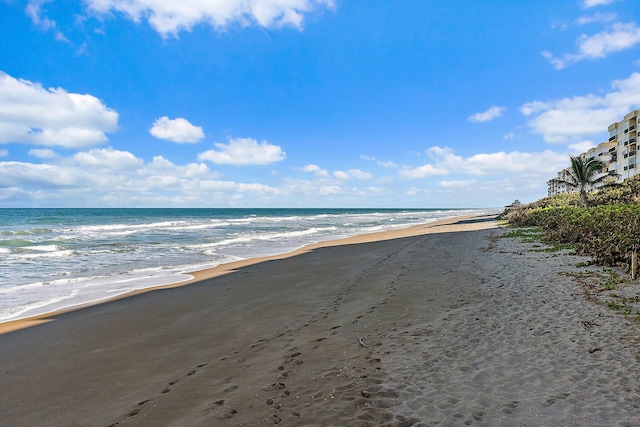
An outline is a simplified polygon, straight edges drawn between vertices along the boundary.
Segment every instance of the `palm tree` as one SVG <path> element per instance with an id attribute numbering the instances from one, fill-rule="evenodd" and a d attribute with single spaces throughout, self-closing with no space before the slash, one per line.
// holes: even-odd
<path id="1" fill-rule="evenodd" d="M 589 189 L 595 184 L 603 181 L 612 175 L 605 175 L 595 178 L 604 169 L 605 164 L 599 160 L 591 159 L 586 160 L 580 156 L 570 156 L 571 160 L 571 166 L 568 170 L 566 179 L 557 178 L 553 179 L 554 182 L 567 185 L 570 188 L 579 190 L 582 203 L 584 207 L 588 207 L 587 189 Z"/>

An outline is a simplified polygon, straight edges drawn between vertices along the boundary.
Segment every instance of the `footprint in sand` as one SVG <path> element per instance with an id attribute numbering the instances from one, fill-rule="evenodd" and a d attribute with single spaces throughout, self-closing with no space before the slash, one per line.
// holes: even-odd
<path id="1" fill-rule="evenodd" d="M 225 400 L 223 399 L 221 399 L 210 403 L 209 406 L 212 407 L 219 407 L 224 406 Z"/>
<path id="2" fill-rule="evenodd" d="M 234 409 L 231 409 L 230 411 L 224 414 L 224 417 L 228 419 L 232 418 L 232 417 L 238 413 L 238 411 Z"/>
<path id="3" fill-rule="evenodd" d="M 520 402 L 518 401 L 511 401 L 511 402 L 504 404 L 503 407 L 502 412 L 506 414 L 510 414 L 515 410 L 518 408 Z"/>

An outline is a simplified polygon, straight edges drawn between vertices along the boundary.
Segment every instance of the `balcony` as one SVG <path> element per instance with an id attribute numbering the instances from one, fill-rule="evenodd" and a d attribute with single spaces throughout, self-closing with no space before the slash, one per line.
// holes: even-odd
<path id="1" fill-rule="evenodd" d="M 609 141 L 609 142 L 617 139 L 617 136 L 615 135 L 613 136 L 611 136 L 608 141 Z"/>
<path id="2" fill-rule="evenodd" d="M 610 175 L 616 175 L 617 173 L 618 172 L 614 169 L 615 170 L 609 170 L 608 173 Z"/>
<path id="3" fill-rule="evenodd" d="M 617 160 L 617 155 L 613 156 L 612 156 L 610 160 L 611 163 L 614 162 L 618 161 Z"/>
<path id="4" fill-rule="evenodd" d="M 634 156 L 636 155 L 636 151 L 631 151 L 629 154 L 629 156 Z"/>
<path id="5" fill-rule="evenodd" d="M 629 131 L 635 130 L 636 129 L 636 125 L 632 125 L 631 127 L 630 125 Z"/>
<path id="6" fill-rule="evenodd" d="M 615 152 L 616 151 L 616 147 L 613 147 L 609 149 L 609 153 Z"/>

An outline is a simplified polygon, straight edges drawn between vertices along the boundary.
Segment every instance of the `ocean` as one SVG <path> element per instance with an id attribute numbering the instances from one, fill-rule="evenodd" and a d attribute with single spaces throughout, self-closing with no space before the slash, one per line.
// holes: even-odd
<path id="1" fill-rule="evenodd" d="M 237 260 L 286 253 L 312 243 L 379 231 L 412 226 L 450 217 L 496 212 L 488 209 L 185 209 L 0 209 L 0 322 L 18 319 L 108 299 L 130 291 L 189 280 L 189 273 Z"/>

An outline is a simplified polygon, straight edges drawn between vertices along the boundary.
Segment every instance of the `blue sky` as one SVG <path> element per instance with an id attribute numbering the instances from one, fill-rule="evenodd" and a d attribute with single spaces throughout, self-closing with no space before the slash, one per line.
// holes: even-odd
<path id="1" fill-rule="evenodd" d="M 515 200 L 532 201 L 546 195 L 546 181 L 568 165 L 569 157 L 608 139 L 607 126 L 640 106 L 640 3 L 630 0 L 445 1 L 319 0 L 85 0 L 81 2 L 54 0 L 0 0 L 0 207 L 496 207 Z"/>

